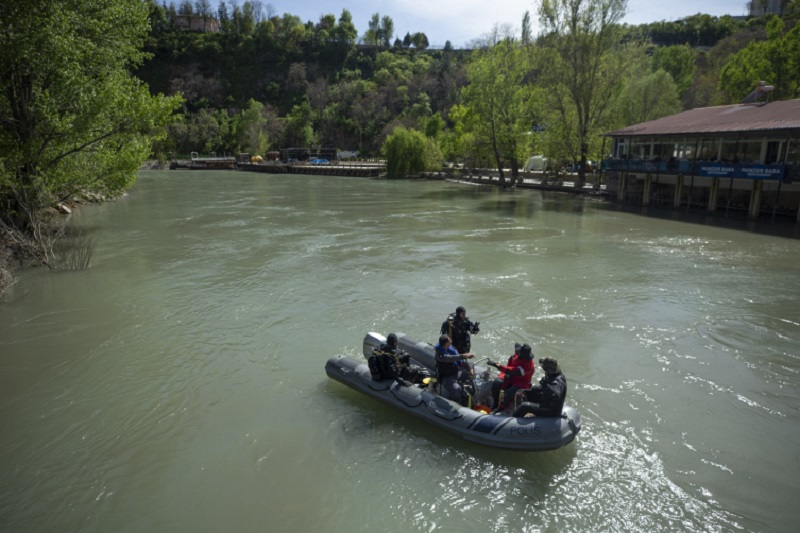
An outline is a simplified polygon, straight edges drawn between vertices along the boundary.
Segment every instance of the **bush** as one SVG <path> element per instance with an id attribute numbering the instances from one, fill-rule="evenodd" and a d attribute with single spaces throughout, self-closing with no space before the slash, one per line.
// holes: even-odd
<path id="1" fill-rule="evenodd" d="M 383 146 L 383 151 L 387 161 L 387 173 L 389 177 L 404 177 L 417 174 L 421 172 L 441 170 L 441 153 L 435 140 L 427 137 L 419 131 L 398 127 L 393 132 L 386 140 Z"/>

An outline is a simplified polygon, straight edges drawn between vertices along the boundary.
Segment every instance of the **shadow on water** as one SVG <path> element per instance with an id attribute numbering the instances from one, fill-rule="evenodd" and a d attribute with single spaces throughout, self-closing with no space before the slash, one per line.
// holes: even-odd
<path id="1" fill-rule="evenodd" d="M 737 211 L 726 214 L 723 210 L 713 214 L 704 212 L 690 211 L 653 207 L 646 207 L 626 205 L 607 202 L 597 203 L 594 208 L 610 211 L 634 214 L 650 218 L 688 223 L 743 231 L 777 237 L 796 239 L 800 238 L 800 226 L 793 217 L 781 216 L 776 216 L 774 220 L 771 216 L 765 215 L 755 220 L 749 219 L 745 213 Z"/>
<path id="2" fill-rule="evenodd" d="M 520 217 L 532 217 L 538 212 L 557 212 L 585 214 L 595 210 L 631 214 L 653 219 L 668 220 L 690 224 L 723 228 L 776 237 L 800 239 L 800 225 L 793 216 L 778 216 L 762 215 L 759 219 L 753 220 L 748 218 L 746 213 L 739 211 L 726 212 L 721 210 L 714 214 L 698 211 L 690 211 L 667 208 L 634 206 L 629 204 L 620 204 L 590 196 L 525 189 L 501 189 L 491 186 L 455 186 L 451 188 L 424 191 L 419 197 L 422 200 L 439 201 L 446 205 L 463 205 L 463 200 L 470 199 L 482 200 L 475 210 L 485 213 L 494 213 Z"/>

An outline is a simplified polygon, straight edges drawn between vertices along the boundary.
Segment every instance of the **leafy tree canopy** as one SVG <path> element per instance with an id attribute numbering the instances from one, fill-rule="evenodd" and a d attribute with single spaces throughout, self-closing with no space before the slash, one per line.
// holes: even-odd
<path id="1" fill-rule="evenodd" d="M 149 156 L 151 139 L 159 133 L 180 101 L 179 97 L 151 96 L 148 87 L 128 72 L 143 60 L 142 46 L 148 33 L 148 5 L 140 0 L 5 0 L 0 6 L 4 29 L 0 36 L 0 147 L 0 193 L 10 201 L 12 209 L 0 213 L 0 221 L 6 226 L 26 231 L 36 224 L 36 215 L 40 208 L 82 190 L 117 194 L 132 183 L 143 160 Z"/>

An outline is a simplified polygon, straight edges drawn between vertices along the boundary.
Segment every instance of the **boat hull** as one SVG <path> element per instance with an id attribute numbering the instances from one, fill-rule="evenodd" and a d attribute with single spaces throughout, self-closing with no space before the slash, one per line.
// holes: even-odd
<path id="1" fill-rule="evenodd" d="M 496 448 L 523 451 L 544 451 L 557 449 L 571 442 L 582 428 L 580 414 L 573 408 L 565 406 L 561 417 L 543 417 L 517 418 L 508 416 L 488 415 L 462 406 L 417 386 L 407 386 L 390 379 L 372 380 L 367 364 L 345 356 L 333 356 L 326 362 L 326 372 L 329 377 L 353 389 L 426 421 L 437 427 L 475 443 Z"/>

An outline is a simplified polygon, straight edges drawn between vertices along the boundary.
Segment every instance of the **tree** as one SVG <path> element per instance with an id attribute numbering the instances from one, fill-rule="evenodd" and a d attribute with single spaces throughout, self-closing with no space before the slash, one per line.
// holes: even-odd
<path id="1" fill-rule="evenodd" d="M 194 4 L 194 10 L 195 14 L 204 17 L 208 17 L 212 16 L 212 9 L 210 0 L 196 0 Z"/>
<path id="2" fill-rule="evenodd" d="M 394 23 L 392 18 L 388 16 L 382 16 L 381 19 L 380 29 L 381 43 L 384 47 L 389 47 L 392 39 L 394 35 Z"/>
<path id="3" fill-rule="evenodd" d="M 648 72 L 643 69 L 641 73 L 630 77 L 619 98 L 619 111 L 616 116 L 621 119 L 621 123 L 610 127 L 624 127 L 629 125 L 641 123 L 677 113 L 682 109 L 677 86 L 671 75 L 662 69 L 655 72 Z"/>
<path id="4" fill-rule="evenodd" d="M 216 15 L 219 22 L 221 28 L 225 31 L 227 31 L 229 27 L 229 22 L 228 9 L 225 1 L 221 1 L 218 6 L 217 13 Z"/>
<path id="5" fill-rule="evenodd" d="M 556 112 L 562 121 L 574 121 L 574 126 L 568 128 L 575 134 L 564 140 L 573 158 L 579 165 L 578 187 L 585 183 L 585 170 L 592 139 L 606 119 L 617 91 L 627 71 L 626 57 L 621 52 L 619 22 L 626 12 L 627 0 L 541 0 L 539 11 L 540 24 L 543 30 L 542 44 L 547 52 L 544 56 L 541 81 L 548 99 L 548 106 Z"/>
<path id="6" fill-rule="evenodd" d="M 47 261 L 51 250 L 41 249 L 46 230 L 40 217 L 41 209 L 83 191 L 117 195 L 133 183 L 143 160 L 150 155 L 152 140 L 160 135 L 172 112 L 180 103 L 180 97 L 151 96 L 147 87 L 129 72 L 144 59 L 141 49 L 148 32 L 148 4 L 139 0 L 5 0 L 0 8 L 4 29 L 0 34 L 0 145 L 0 196 L 8 207 L 0 212 L 0 227 L 21 237 Z"/>
<path id="7" fill-rule="evenodd" d="M 182 0 L 179 6 L 178 11 L 178 15 L 194 15 L 194 9 L 191 0 Z"/>
<path id="8" fill-rule="evenodd" d="M 652 56 L 652 71 L 655 72 L 662 69 L 671 75 L 677 87 L 680 95 L 686 92 L 692 85 L 694 78 L 696 53 L 689 45 L 674 45 L 676 46 L 658 47 L 654 49 Z"/>
<path id="9" fill-rule="evenodd" d="M 490 49 L 478 52 L 476 59 L 467 68 L 469 83 L 461 92 L 461 99 L 466 110 L 467 129 L 473 132 L 477 141 L 485 145 L 492 155 L 499 173 L 501 184 L 505 184 L 504 163 L 510 164 L 512 172 L 512 184 L 518 175 L 518 162 L 526 145 L 526 138 L 530 131 L 532 122 L 530 102 L 530 84 L 525 81 L 531 66 L 527 50 L 518 46 L 510 40 L 505 40 Z"/>
<path id="10" fill-rule="evenodd" d="M 523 17 L 521 31 L 521 43 L 525 46 L 529 45 L 532 41 L 532 35 L 530 13 L 526 10 Z"/>
<path id="11" fill-rule="evenodd" d="M 338 45 L 346 48 L 354 45 L 358 34 L 356 29 L 352 21 L 352 15 L 347 9 L 343 9 L 339 19 L 338 23 L 334 29 L 332 34 Z"/>
<path id="12" fill-rule="evenodd" d="M 372 14 L 370 21 L 368 23 L 368 28 L 363 37 L 363 43 L 378 46 L 381 42 L 380 15 L 378 12 Z"/>
<path id="13" fill-rule="evenodd" d="M 397 127 L 384 143 L 383 150 L 387 163 L 387 176 L 392 177 L 403 177 L 417 174 L 421 172 L 437 170 L 441 169 L 441 154 L 434 139 L 427 137 L 417 130 L 409 130 L 403 127 Z"/>
<path id="14" fill-rule="evenodd" d="M 416 32 L 411 37 L 411 41 L 415 48 L 419 50 L 424 50 L 428 48 L 429 44 L 428 38 L 427 38 L 426 34 L 421 32 Z"/>
<path id="15" fill-rule="evenodd" d="M 719 87 L 726 94 L 730 102 L 736 102 L 748 95 L 758 81 L 765 81 L 775 87 L 772 98 L 777 99 L 788 99 L 800 97 L 800 25 L 796 25 L 788 32 L 783 21 L 776 17 L 769 22 L 767 28 L 767 41 L 752 42 L 745 48 L 734 55 L 730 62 L 722 68 L 719 80 Z"/>
<path id="16" fill-rule="evenodd" d="M 313 111 L 308 102 L 303 102 L 302 104 L 293 106 L 291 112 L 286 116 L 285 123 L 285 139 L 290 145 L 298 147 L 308 147 L 314 144 L 315 139 L 313 127 Z"/>
<path id="17" fill-rule="evenodd" d="M 247 107 L 243 109 L 236 122 L 235 131 L 235 136 L 239 151 L 247 152 L 259 155 L 265 154 L 273 141 L 274 142 L 278 139 L 270 139 L 267 128 L 268 122 L 264 116 L 265 106 L 259 102 L 252 99 L 248 103 Z"/>

